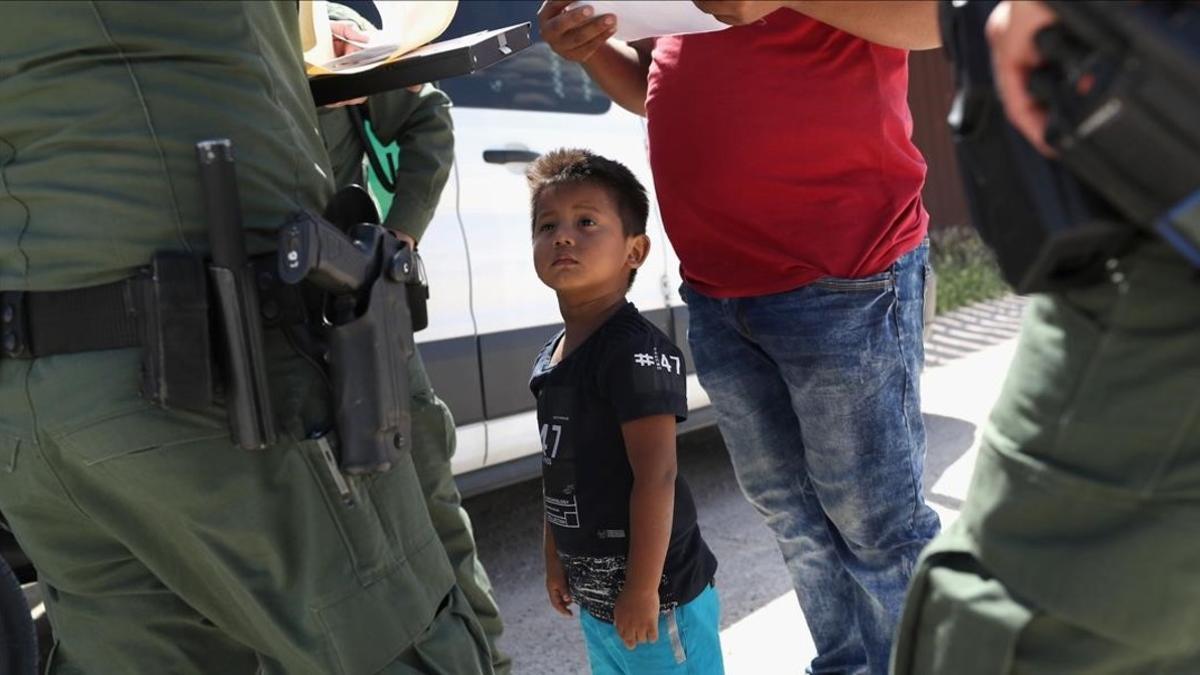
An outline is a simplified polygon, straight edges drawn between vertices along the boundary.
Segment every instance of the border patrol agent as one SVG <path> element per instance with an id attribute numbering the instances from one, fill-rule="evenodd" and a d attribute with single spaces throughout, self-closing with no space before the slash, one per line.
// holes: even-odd
<path id="1" fill-rule="evenodd" d="M 1200 547 L 1195 542 L 1200 512 L 1200 282 L 1182 258 L 1164 244 L 1152 240 L 1121 259 L 1122 281 L 1032 299 L 1028 308 L 1014 361 L 985 431 L 968 496 L 959 519 L 926 549 L 914 578 L 897 642 L 893 673 L 897 675 L 1059 673 L 1200 673 Z"/>
<path id="2" fill-rule="evenodd" d="M 0 507 L 37 568 L 57 641 L 49 673 L 240 673 L 337 674 L 491 672 L 487 646 L 429 519 L 414 465 L 406 453 L 385 474 L 343 477 L 308 434 L 329 424 L 331 401 L 320 375 L 275 329 L 263 331 L 271 394 L 280 442 L 259 452 L 234 447 L 221 406 L 190 412 L 156 406 L 141 395 L 137 320 L 136 279 L 157 251 L 207 252 L 195 143 L 212 137 L 230 138 L 237 153 L 246 247 L 251 255 L 271 254 L 278 225 L 295 209 L 321 210 L 334 186 L 300 58 L 296 3 L 87 3 L 6 3 L 0 14 L 10 33 L 0 46 L 0 334 Z"/>
<path id="3" fill-rule="evenodd" d="M 381 155 L 375 156 L 377 178 L 391 194 L 382 225 L 418 243 L 430 223 L 454 160 L 454 140 L 449 97 L 428 83 L 416 91 L 402 89 L 371 96 L 361 108 L 326 108 L 318 111 L 321 132 L 327 146 L 337 185 L 364 184 L 363 153 L 371 152 L 369 132 L 385 147 L 399 146 L 399 162 L 392 164 Z M 410 360 L 408 369 L 413 431 L 412 456 L 433 524 L 446 550 L 459 585 L 487 636 L 496 672 L 502 674 L 510 671 L 512 662 L 495 644 L 504 628 L 487 574 L 478 558 L 469 516 L 461 505 L 461 496 L 454 480 L 451 463 L 455 445 L 455 424 L 448 406 L 435 395 L 418 349 Z M 365 131 L 363 113 L 370 122 L 370 132 Z M 331 4 L 330 16 L 341 9 Z"/>
<path id="4" fill-rule="evenodd" d="M 895 675 L 1120 674 L 1200 674 L 1200 372 L 1200 278 L 1182 257 L 1155 236 L 1112 262 L 1109 282 L 1035 297 L 1028 307 L 1014 361 L 987 426 L 961 517 L 926 549 L 915 572 L 893 656 Z M 1039 3 L 1012 3 L 991 13 L 988 36 L 997 73 L 1029 71 L 1034 52 L 1033 34 L 1055 16 Z M 1028 125 L 1033 116 L 1012 94 L 1026 89 L 1018 76 L 1015 89 L 1001 90 L 1010 118 L 1028 139 L 1040 142 L 1045 124 L 1034 135 Z"/>

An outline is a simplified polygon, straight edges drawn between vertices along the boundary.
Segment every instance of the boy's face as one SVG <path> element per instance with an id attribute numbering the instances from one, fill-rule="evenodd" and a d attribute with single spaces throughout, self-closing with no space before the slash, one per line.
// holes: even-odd
<path id="1" fill-rule="evenodd" d="M 626 237 L 617 203 L 608 190 L 596 184 L 581 182 L 559 184 L 545 188 L 538 197 L 533 225 L 533 255 L 536 272 L 542 281 L 561 295 L 583 293 L 588 295 L 619 291 L 622 295 L 627 288 L 630 271 L 642 265 L 649 247 L 649 239 L 644 235 Z"/>

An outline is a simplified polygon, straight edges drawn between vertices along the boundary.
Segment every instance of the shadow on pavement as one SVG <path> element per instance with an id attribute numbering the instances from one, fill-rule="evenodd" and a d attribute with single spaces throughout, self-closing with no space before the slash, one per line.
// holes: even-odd
<path id="1" fill-rule="evenodd" d="M 925 413 L 923 417 L 927 436 L 927 450 L 923 483 L 926 499 L 955 510 L 961 510 L 962 500 L 942 494 L 931 493 L 931 490 L 948 468 L 964 455 L 974 444 L 976 432 L 976 425 L 968 421 L 956 418 Z"/>

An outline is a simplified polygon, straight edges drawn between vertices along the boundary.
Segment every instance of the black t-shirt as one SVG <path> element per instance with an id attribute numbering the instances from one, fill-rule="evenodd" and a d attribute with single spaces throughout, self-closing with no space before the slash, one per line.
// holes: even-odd
<path id="1" fill-rule="evenodd" d="M 634 478 L 621 432 L 621 423 L 659 414 L 674 414 L 681 422 L 687 415 L 686 372 L 680 350 L 628 302 L 572 353 L 552 367 L 550 359 L 562 337 L 561 331 L 543 347 L 535 362 L 530 386 L 537 399 L 537 411 L 543 449 L 543 486 L 546 515 L 575 600 L 597 618 L 611 622 L 613 605 L 624 583 L 629 541 L 629 502 Z M 712 581 L 717 561 L 699 534 L 694 501 L 683 478 L 677 476 L 671 534 L 659 591 L 663 610 L 691 601 Z"/>

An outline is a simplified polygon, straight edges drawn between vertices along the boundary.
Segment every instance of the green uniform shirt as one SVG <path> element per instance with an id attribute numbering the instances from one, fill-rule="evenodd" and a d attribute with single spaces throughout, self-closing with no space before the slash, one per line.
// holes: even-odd
<path id="1" fill-rule="evenodd" d="M 401 150 L 395 173 L 396 186 L 390 206 L 384 209 L 383 224 L 390 229 L 403 232 L 419 241 L 432 217 L 453 163 L 454 141 L 449 98 L 432 85 L 426 85 L 418 93 L 400 89 L 368 97 L 364 112 L 377 139 L 385 146 L 397 143 Z M 319 113 L 320 130 L 328 149 L 338 188 L 352 183 L 364 185 L 363 160 L 365 149 L 347 108 L 324 108 Z"/>
<path id="2" fill-rule="evenodd" d="M 246 229 L 271 232 L 296 208 L 320 209 L 332 188 L 326 154 L 315 131 L 316 116 L 299 56 L 297 4 L 285 2 L 116 2 L 108 3 L 58 2 L 2 3 L 0 18 L 8 29 L 0 45 L 0 201 L 0 290 L 50 290 L 94 285 L 129 277 L 159 249 L 206 251 L 207 242 L 194 145 L 201 140 L 226 136 L 233 141 Z M 251 254 L 274 249 L 273 236 L 248 236 Z"/>

